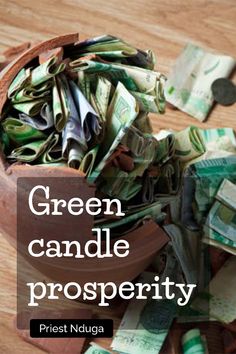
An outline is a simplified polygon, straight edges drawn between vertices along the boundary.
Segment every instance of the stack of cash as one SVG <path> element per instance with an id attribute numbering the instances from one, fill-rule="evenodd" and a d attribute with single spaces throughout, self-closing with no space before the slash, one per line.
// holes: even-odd
<path id="1" fill-rule="evenodd" d="M 110 228 L 112 237 L 119 237 L 137 228 L 151 218 L 160 225 L 171 240 L 153 261 L 152 268 L 163 280 L 168 276 L 173 282 L 197 284 L 197 293 L 209 284 L 211 276 L 206 277 L 205 258 L 206 244 L 236 255 L 236 139 L 232 128 L 201 129 L 192 125 L 180 131 L 162 130 L 153 134 L 148 112 L 158 115 L 165 112 L 164 85 L 168 100 L 184 111 L 202 120 L 206 118 L 214 98 L 205 96 L 213 79 L 220 74 L 228 76 L 235 63 L 230 57 L 219 58 L 213 55 L 208 56 L 193 46 L 187 46 L 177 65 L 179 74 L 170 77 L 165 87 L 165 76 L 154 70 L 155 58 L 151 50 L 143 51 L 113 36 L 105 35 L 63 48 L 57 48 L 46 52 L 20 71 L 9 87 L 7 102 L 4 107 L 0 129 L 0 145 L 9 163 L 31 164 L 35 169 L 44 166 L 66 166 L 82 172 L 89 183 L 95 184 L 97 197 L 119 198 L 125 216 L 121 218 L 107 216 L 102 213 L 94 218 L 95 227 Z M 131 299 L 120 326 L 112 342 L 112 349 L 117 352 L 131 354 L 159 354 L 174 319 L 180 315 L 175 302 Z M 236 319 L 235 311 L 228 310 L 225 316 L 221 306 L 217 306 L 217 300 L 227 303 L 224 296 L 232 295 L 235 282 L 228 279 L 226 295 L 216 279 L 213 284 L 217 283 L 212 292 L 214 298 L 212 316 L 223 321 Z M 206 353 L 198 329 L 183 336 L 184 353 Z M 196 297 L 195 309 L 189 306 L 181 321 L 187 321 L 188 316 L 195 319 L 206 312 L 206 304 Z M 87 353 L 108 353 L 110 352 L 92 343 Z M 140 275 L 140 283 L 150 282 L 153 277 L 152 273 L 146 272 Z M 181 87 L 180 82 L 184 69 L 192 81 L 187 80 L 187 87 Z M 201 80 L 194 74 L 201 62 Z M 206 83 L 201 92 L 198 85 Z M 235 306 L 235 301 L 231 301 L 231 306 Z M 223 269 L 220 281 L 225 274 Z"/>

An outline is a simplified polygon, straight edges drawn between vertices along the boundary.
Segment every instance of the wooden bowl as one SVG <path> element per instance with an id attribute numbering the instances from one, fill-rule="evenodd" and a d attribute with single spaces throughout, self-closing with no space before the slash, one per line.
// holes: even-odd
<path id="1" fill-rule="evenodd" d="M 163 247 L 168 242 L 168 238 L 161 228 L 157 226 L 154 222 L 150 221 L 136 230 L 126 235 L 123 239 L 128 239 L 130 246 L 130 252 L 127 258 L 112 258 L 102 259 L 86 258 L 81 260 L 71 259 L 70 264 L 63 269 L 57 267 L 52 265 L 50 269 L 50 277 L 62 283 L 70 281 L 77 281 L 82 285 L 92 279 L 103 282 L 112 281 L 118 285 L 122 282 L 132 280 L 137 276 L 149 265 L 157 251 Z M 0 226 L 0 230 L 5 237 L 16 247 L 16 233 L 17 179 L 20 177 L 61 177 L 65 178 L 65 186 L 67 177 L 84 177 L 81 173 L 74 169 L 62 167 L 36 167 L 28 165 L 9 165 L 5 158 L 4 154 L 0 152 Z M 28 64 L 40 54 L 46 50 L 75 44 L 78 40 L 78 34 L 71 34 L 61 36 L 36 44 L 25 51 L 6 67 L 0 74 L 0 114 L 7 100 L 7 92 L 10 84 L 21 68 Z M 34 266 L 43 273 L 49 276 L 48 271 L 48 267 L 42 262 L 34 260 Z M 32 259 L 28 258 L 31 263 Z"/>

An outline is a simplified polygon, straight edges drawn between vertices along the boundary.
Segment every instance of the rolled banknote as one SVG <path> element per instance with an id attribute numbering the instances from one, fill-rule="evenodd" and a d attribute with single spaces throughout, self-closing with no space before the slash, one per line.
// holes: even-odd
<path id="1" fill-rule="evenodd" d="M 30 101 L 15 103 L 13 105 L 14 108 L 19 111 L 25 114 L 33 117 L 39 114 L 45 102 L 45 99 L 43 98 L 39 99 Z"/>
<path id="2" fill-rule="evenodd" d="M 44 82 L 54 77 L 64 70 L 66 65 L 63 63 L 58 63 L 58 59 L 57 57 L 53 57 L 48 59 L 48 61 L 47 61 L 33 69 L 31 72 L 30 81 L 30 86 L 34 87 L 35 86 L 39 85 Z"/>
<path id="3" fill-rule="evenodd" d="M 85 55 L 88 53 L 93 53 L 100 56 L 104 58 L 112 58 L 119 59 L 123 63 L 137 66 L 147 68 L 152 70 L 156 61 L 154 54 L 151 50 L 144 51 L 136 48 L 125 42 L 119 38 L 109 35 L 103 35 L 105 36 L 96 37 L 79 43 L 75 47 L 73 51 L 76 56 Z"/>
<path id="4" fill-rule="evenodd" d="M 35 99 L 46 98 L 44 99 L 49 99 L 50 93 L 51 93 L 49 89 L 51 88 L 52 84 L 49 80 L 48 82 L 44 83 L 38 87 L 37 88 L 33 88 L 27 87 L 23 88 L 15 94 L 15 95 L 12 99 L 12 103 L 17 103 L 22 102 L 31 101 Z"/>
<path id="5" fill-rule="evenodd" d="M 185 333 L 182 338 L 182 342 L 183 354 L 207 354 L 205 346 L 201 336 L 200 330 L 196 328 L 197 329 L 192 329 Z"/>
<path id="6" fill-rule="evenodd" d="M 107 127 L 105 136 L 98 152 L 100 162 L 95 168 L 91 175 L 94 180 L 99 176 L 107 161 L 121 141 L 127 130 L 132 124 L 138 113 L 138 108 L 135 100 L 120 82 L 117 86 L 115 93 L 109 107 L 107 122 Z"/>
<path id="7" fill-rule="evenodd" d="M 226 323 L 230 323 L 236 319 L 236 297 L 235 293 L 236 281 L 236 257 L 231 256 L 224 264 L 221 268 L 216 274 L 210 282 L 206 289 L 196 297 L 193 301 L 191 306 L 196 309 L 221 322 Z"/>
<path id="8" fill-rule="evenodd" d="M 193 159 L 198 156 L 203 154 L 205 151 L 205 146 L 202 137 L 200 133 L 200 129 L 194 126 L 190 126 L 190 127 L 176 133 L 175 134 L 175 156 L 179 158 L 182 161 L 188 161 Z"/>
<path id="9" fill-rule="evenodd" d="M 31 141 L 36 140 L 42 139 L 46 138 L 46 135 L 42 132 L 23 122 L 18 119 L 11 117 L 7 117 L 3 122 L 3 127 L 9 138 L 13 142 L 18 145 L 23 145 Z"/>
<path id="10" fill-rule="evenodd" d="M 30 72 L 30 68 L 24 69 L 26 68 L 22 68 L 16 76 L 10 85 L 8 89 L 8 98 L 13 98 L 15 94 L 19 91 L 29 82 L 31 73 Z"/>
<path id="11" fill-rule="evenodd" d="M 151 134 L 153 132 L 150 120 L 147 112 L 140 112 L 134 122 L 133 125 L 138 129 L 144 133 Z"/>
<path id="12" fill-rule="evenodd" d="M 195 257 L 193 257 L 193 252 L 190 251 L 192 250 L 191 243 L 191 239 L 187 235 L 187 234 L 183 228 L 177 225 L 173 224 L 164 225 L 164 229 L 170 237 L 173 248 L 176 256 L 181 266 L 181 268 L 185 276 L 186 282 L 190 284 L 197 284 L 197 269 L 198 255 L 195 251 Z"/>
<path id="13" fill-rule="evenodd" d="M 54 78 L 54 80 L 52 92 L 52 105 L 53 109 L 54 125 L 57 131 L 60 132 L 63 130 L 68 119 L 69 114 L 68 99 L 66 92 L 65 81 L 58 77 L 58 76 Z"/>
<path id="14" fill-rule="evenodd" d="M 129 92 L 136 98 L 136 99 L 139 104 L 140 110 L 141 111 L 157 113 L 163 113 L 163 111 L 164 107 L 160 104 L 159 106 L 159 102 L 156 96 L 150 95 L 144 93 L 132 91 Z"/>
<path id="15" fill-rule="evenodd" d="M 59 136 L 58 134 L 54 134 L 54 135 L 51 139 L 47 148 L 45 152 L 40 156 L 39 161 L 40 162 L 44 164 L 49 164 L 61 162 L 63 160 L 62 153 L 62 148 L 60 143 L 59 145 Z"/>
<path id="16" fill-rule="evenodd" d="M 84 96 L 77 85 L 72 81 L 69 82 L 69 83 L 74 102 L 76 107 L 79 111 L 81 126 L 84 133 L 84 137 L 88 143 L 94 136 L 99 136 L 100 130 L 101 132 L 101 127 L 99 123 L 99 119 L 97 114 L 94 110 L 93 108 Z"/>
<path id="17" fill-rule="evenodd" d="M 130 77 L 123 67 L 115 67 L 112 63 L 102 61 L 100 57 L 96 57 L 96 61 L 94 58 L 90 58 L 84 57 L 86 58 L 81 58 L 74 61 L 70 63 L 71 69 L 70 73 L 77 72 L 81 82 L 81 86 L 86 96 L 86 82 L 87 78 L 91 78 L 91 80 L 96 80 L 97 75 L 101 75 L 110 81 L 115 87 L 120 82 L 129 90 L 138 90 L 138 87 L 132 77 Z M 84 75 L 80 75 L 81 72 L 84 72 Z"/>
<path id="18" fill-rule="evenodd" d="M 133 125 L 131 125 L 129 129 L 128 129 L 121 142 L 124 146 L 125 146 L 131 151 L 133 155 L 138 156 L 142 156 L 145 154 L 147 149 L 149 150 L 150 154 L 152 157 L 151 161 L 155 158 L 156 152 L 158 148 L 158 144 L 151 134 L 145 133 L 144 133 Z"/>
<path id="19" fill-rule="evenodd" d="M 137 50 L 137 54 L 134 56 L 128 57 L 124 59 L 121 61 L 123 64 L 132 65 L 145 68 L 153 71 L 156 61 L 155 55 L 151 49 L 145 51 L 138 49 Z"/>
<path id="20" fill-rule="evenodd" d="M 178 58 L 170 75 L 165 86 L 165 92 L 166 100 L 178 108 L 201 121 L 205 120 L 213 104 L 213 95 L 211 90 L 211 86 L 214 81 L 219 78 L 228 77 L 235 66 L 235 59 L 231 57 L 227 56 L 210 53 L 195 45 L 188 43 Z"/>
<path id="21" fill-rule="evenodd" d="M 68 153 L 68 166 L 72 168 L 79 169 L 81 163 L 85 154 L 85 150 L 83 150 L 83 147 L 77 141 L 73 140 L 70 143 Z"/>
<path id="22" fill-rule="evenodd" d="M 38 130 L 45 130 L 54 126 L 54 120 L 52 108 L 50 103 L 46 102 L 47 103 L 44 103 L 40 111 L 40 112 L 37 116 L 31 117 L 26 114 L 23 113 L 19 114 L 19 120 L 29 125 Z"/>
<path id="23" fill-rule="evenodd" d="M 172 132 L 164 131 L 163 130 L 156 134 L 153 134 L 153 136 L 158 142 L 158 146 L 156 152 L 156 154 L 154 160 L 155 163 L 163 164 L 165 163 L 174 156 L 175 150 L 175 136 Z"/>
<path id="24" fill-rule="evenodd" d="M 99 147 L 99 145 L 96 145 L 96 146 L 87 152 L 84 156 L 79 167 L 79 170 L 85 173 L 87 177 L 89 177 L 93 169 L 95 162 L 97 154 Z"/>
<path id="25" fill-rule="evenodd" d="M 136 89 L 134 88 L 131 90 L 136 91 L 156 96 L 160 99 L 164 101 L 164 95 L 163 88 L 166 80 L 164 76 L 158 72 L 153 71 L 138 67 L 135 67 L 118 63 L 109 63 L 99 62 L 91 60 L 81 60 L 79 59 L 70 63 L 72 70 L 77 72 L 82 70 L 87 72 L 96 73 L 109 73 L 109 75 L 118 75 L 118 78 L 124 71 L 126 74 L 124 77 L 129 77 L 134 81 Z M 156 85 L 159 81 L 160 85 Z"/>
<path id="26" fill-rule="evenodd" d="M 116 37 L 109 35 L 103 35 L 105 36 L 96 37 L 92 39 L 86 40 L 82 42 L 77 44 L 74 49 L 77 56 L 81 55 L 87 55 L 87 53 L 94 53 L 101 56 L 106 57 L 116 58 L 120 58 L 128 56 L 133 56 L 137 54 L 137 49 L 120 39 Z"/>
<path id="27" fill-rule="evenodd" d="M 159 175 L 159 177 L 155 186 L 155 188 L 154 193 L 156 197 L 173 194 L 177 193 L 180 187 L 181 180 L 181 176 L 180 163 L 178 159 L 171 159 L 161 167 Z"/>
<path id="28" fill-rule="evenodd" d="M 155 197 L 155 192 L 154 194 L 155 188 L 155 186 L 158 182 L 158 176 L 152 176 L 152 172 L 151 174 L 150 171 L 147 171 L 147 172 L 143 179 L 142 192 L 142 202 L 145 203 L 151 203 L 154 201 Z"/>
<path id="29" fill-rule="evenodd" d="M 107 166 L 102 173 L 99 188 L 102 192 L 108 195 L 113 197 L 117 197 L 122 200 L 126 200 L 127 201 L 134 197 L 141 189 L 142 185 L 140 181 L 136 181 L 136 176 L 132 176 L 131 173 L 126 172 L 121 170 L 115 166 Z"/>
<path id="30" fill-rule="evenodd" d="M 82 125 L 80 117 L 79 112 L 76 106 L 69 86 L 65 82 L 65 92 L 67 99 L 69 116 L 62 134 L 62 154 L 64 158 L 68 157 L 68 164 L 70 167 L 79 168 L 81 162 L 86 152 L 87 148 L 87 144 L 85 134 Z"/>
<path id="31" fill-rule="evenodd" d="M 39 158 L 46 150 L 49 145 L 54 133 L 52 133 L 47 139 L 41 140 L 36 140 L 17 148 L 12 151 L 8 158 L 27 163 L 32 162 Z"/>
<path id="32" fill-rule="evenodd" d="M 108 107 L 111 88 L 111 82 L 105 78 L 101 76 L 99 76 L 98 79 L 95 96 L 100 110 L 102 116 L 105 121 L 106 117 Z"/>

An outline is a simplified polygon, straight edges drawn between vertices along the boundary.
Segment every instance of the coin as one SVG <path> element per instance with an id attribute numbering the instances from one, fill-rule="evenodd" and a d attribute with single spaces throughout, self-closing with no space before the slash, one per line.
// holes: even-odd
<path id="1" fill-rule="evenodd" d="M 213 82 L 211 88 L 213 95 L 215 101 L 220 104 L 226 106 L 231 105 L 236 102 L 236 87 L 233 82 L 228 79 L 224 78 L 219 78 Z"/>
<path id="2" fill-rule="evenodd" d="M 176 312 L 176 303 L 168 299 L 164 299 L 160 301 L 154 300 L 148 301 L 144 307 L 140 315 L 140 322 L 146 330 L 150 331 L 149 332 L 157 334 L 164 330 L 168 330 L 175 316 Z"/>

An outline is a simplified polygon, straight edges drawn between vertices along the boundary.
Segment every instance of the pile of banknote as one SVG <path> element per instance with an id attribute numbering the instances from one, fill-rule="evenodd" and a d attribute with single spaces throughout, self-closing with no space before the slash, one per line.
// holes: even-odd
<path id="1" fill-rule="evenodd" d="M 120 199 L 125 216 L 121 218 L 107 216 L 102 213 L 94 218 L 95 227 L 110 228 L 112 237 L 119 237 L 132 231 L 151 219 L 160 225 L 171 241 L 157 254 L 152 264 L 152 271 L 162 279 L 169 277 L 173 282 L 198 284 L 193 303 L 185 312 L 178 309 L 175 302 L 131 299 L 112 344 L 112 351 L 129 354 L 158 354 L 170 332 L 173 321 L 177 318 L 180 322 L 197 321 L 201 318 L 228 322 L 236 320 L 234 287 L 236 283 L 235 271 L 228 277 L 227 268 L 232 269 L 236 262 L 231 258 L 216 279 L 212 279 L 206 259 L 210 247 L 236 256 L 236 137 L 231 127 L 203 129 L 190 125 L 181 131 L 163 130 L 153 134 L 149 113 L 157 114 L 153 119 L 164 113 L 166 100 L 200 120 L 204 120 L 209 112 L 213 102 L 213 96 L 208 94 L 212 82 L 220 76 L 225 79 L 235 65 L 235 59 L 205 53 L 196 46 L 188 45 L 177 62 L 175 69 L 166 82 L 165 76 L 154 70 L 155 56 L 151 50 L 140 50 L 116 37 L 106 35 L 87 40 L 65 48 L 57 48 L 46 52 L 20 71 L 11 84 L 8 91 L 8 99 L 4 107 L 0 129 L 0 139 L 1 147 L 9 163 L 26 164 L 38 169 L 43 166 L 66 167 L 78 170 L 78 176 L 84 175 L 88 183 L 95 185 L 97 196 Z M 199 330 L 196 328 L 182 336 L 183 353 L 207 353 L 207 345 L 204 341 Z M 86 354 L 111 352 L 92 342 Z M 143 272 L 138 280 L 142 283 L 152 282 L 153 272 Z M 227 292 L 220 286 L 225 280 L 227 284 Z M 212 301 L 212 311 L 208 310 L 210 297 Z M 188 78 L 182 86 L 183 76 Z M 219 92 L 215 87 L 215 96 Z"/>

